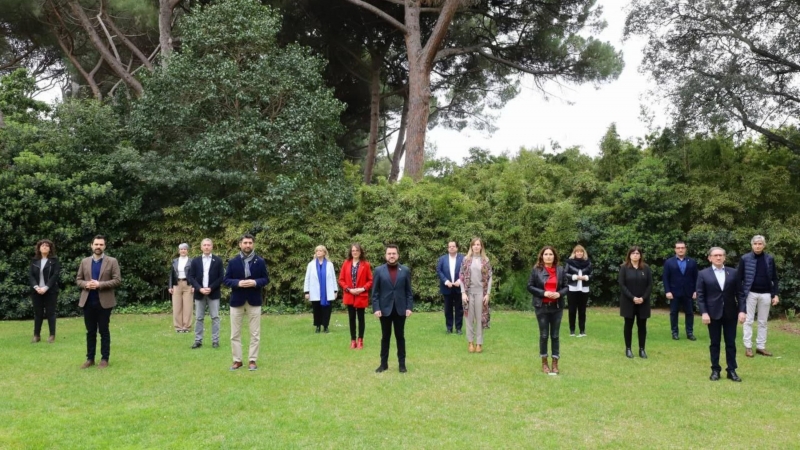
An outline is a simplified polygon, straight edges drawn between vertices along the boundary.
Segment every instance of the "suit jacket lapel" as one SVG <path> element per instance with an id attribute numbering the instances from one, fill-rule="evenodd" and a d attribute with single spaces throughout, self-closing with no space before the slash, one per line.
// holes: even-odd
<path id="1" fill-rule="evenodd" d="M 103 259 L 101 264 L 100 273 L 98 277 L 98 281 L 100 281 L 100 279 L 106 268 L 109 263 L 107 257 L 106 258 L 104 254 Z"/>

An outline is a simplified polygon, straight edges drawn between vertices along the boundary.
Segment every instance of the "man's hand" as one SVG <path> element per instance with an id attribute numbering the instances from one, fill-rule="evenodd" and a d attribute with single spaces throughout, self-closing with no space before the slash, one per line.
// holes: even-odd
<path id="1" fill-rule="evenodd" d="M 445 282 L 446 287 L 451 288 L 453 285 L 453 283 L 449 280 Z"/>
<path id="2" fill-rule="evenodd" d="M 746 313 L 742 312 L 740 312 L 738 317 L 739 323 L 744 323 L 746 319 Z"/>
<path id="3" fill-rule="evenodd" d="M 238 284 L 239 287 L 244 288 L 248 288 L 256 286 L 256 284 L 255 280 L 240 280 Z"/>
<path id="4" fill-rule="evenodd" d="M 674 298 L 672 293 L 671 292 L 667 292 L 666 294 L 666 298 L 669 300 L 673 300 L 673 298 Z"/>
<path id="5" fill-rule="evenodd" d="M 412 315 L 412 311 L 409 309 L 407 309 L 406 312 L 406 317 L 410 317 Z"/>
<path id="6" fill-rule="evenodd" d="M 99 282 L 96 280 L 90 280 L 86 285 L 87 289 L 92 290 L 97 290 L 99 287 Z"/>
<path id="7" fill-rule="evenodd" d="M 211 289 L 209 288 L 201 288 L 200 290 L 201 294 L 205 295 L 209 295 L 211 291 Z"/>
<path id="8" fill-rule="evenodd" d="M 710 317 L 708 313 L 703 313 L 702 316 L 702 322 L 705 326 L 706 325 L 710 324 Z M 740 319 L 741 321 L 741 316 L 742 314 L 740 312 Z"/>
<path id="9" fill-rule="evenodd" d="M 376 318 L 378 318 L 382 317 L 382 314 L 380 310 L 379 310 L 374 313 L 374 314 Z"/>
<path id="10" fill-rule="evenodd" d="M 772 306 L 776 306 L 779 302 L 779 299 L 777 295 L 772 298 Z"/>
<path id="11" fill-rule="evenodd" d="M 695 300 L 696 300 L 697 296 L 697 294 L 695 291 L 692 296 L 692 299 Z"/>
<path id="12" fill-rule="evenodd" d="M 169 288 L 168 291 L 170 294 L 173 294 L 174 290 L 173 288 Z"/>

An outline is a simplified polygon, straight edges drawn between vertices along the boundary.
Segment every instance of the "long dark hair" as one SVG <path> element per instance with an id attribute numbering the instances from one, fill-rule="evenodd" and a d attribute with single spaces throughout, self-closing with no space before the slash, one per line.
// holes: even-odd
<path id="1" fill-rule="evenodd" d="M 50 247 L 50 251 L 47 257 L 52 257 L 56 256 L 56 248 L 54 243 L 48 239 L 41 239 L 36 243 L 35 248 L 35 259 L 41 259 L 42 255 L 40 250 L 41 244 L 46 244 Z"/>
<path id="2" fill-rule="evenodd" d="M 352 250 L 354 247 L 358 250 L 360 251 L 360 256 L 359 260 L 362 261 L 367 261 L 366 253 L 365 252 L 362 247 L 359 243 L 352 243 L 348 248 L 348 250 L 346 260 L 351 261 L 352 261 L 353 257 L 352 254 Z"/>
<path id="3" fill-rule="evenodd" d="M 545 246 L 539 251 L 537 262 L 535 266 L 537 268 L 545 268 L 545 264 L 543 260 L 543 254 L 546 250 L 550 250 L 553 252 L 554 258 L 552 265 L 553 267 L 557 267 L 559 263 L 559 259 L 558 254 L 554 247 L 550 246 Z"/>
<path id="4" fill-rule="evenodd" d="M 644 257 L 643 252 L 639 246 L 631 246 L 627 253 L 623 265 L 624 266 L 629 268 L 633 267 L 631 262 L 630 255 L 634 252 L 638 251 L 640 254 L 639 268 L 643 268 L 647 267 Z"/>

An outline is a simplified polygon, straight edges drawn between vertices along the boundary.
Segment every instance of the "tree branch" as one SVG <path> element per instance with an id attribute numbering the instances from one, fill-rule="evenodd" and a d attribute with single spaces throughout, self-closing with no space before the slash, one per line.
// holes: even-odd
<path id="1" fill-rule="evenodd" d="M 393 17 L 381 9 L 362 0 L 344 0 L 350 3 L 365 9 L 377 15 L 388 22 L 393 26 L 405 34 L 408 34 L 408 28 L 403 24 Z"/>
<path id="2" fill-rule="evenodd" d="M 453 17 L 461 4 L 461 0 L 446 0 L 446 1 L 440 12 L 433 30 L 422 50 L 422 56 L 425 64 L 425 68 L 429 70 L 432 66 L 437 52 L 441 45 L 446 35 L 453 18 Z"/>
<path id="3" fill-rule="evenodd" d="M 117 28 L 115 24 L 107 14 L 105 14 L 106 21 L 107 21 L 109 26 L 112 30 L 120 39 L 123 43 L 150 71 L 154 70 L 153 66 L 146 56 Z M 102 19 L 98 18 L 102 24 Z"/>
<path id="4" fill-rule="evenodd" d="M 479 49 L 478 53 L 486 58 L 494 61 L 509 67 L 516 69 L 522 72 L 537 76 L 552 75 L 558 75 L 562 71 L 558 70 L 537 71 L 512 62 L 504 59 Z"/>

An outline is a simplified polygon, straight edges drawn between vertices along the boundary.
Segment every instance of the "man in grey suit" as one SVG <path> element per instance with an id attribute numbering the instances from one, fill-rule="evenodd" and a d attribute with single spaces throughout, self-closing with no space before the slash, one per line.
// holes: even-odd
<path id="1" fill-rule="evenodd" d="M 376 373 L 380 373 L 388 369 L 388 360 L 391 335 L 393 326 L 396 340 L 399 372 L 403 373 L 407 372 L 405 361 L 406 355 L 404 329 L 406 318 L 412 314 L 413 304 L 413 295 L 411 285 L 411 271 L 408 267 L 398 263 L 399 255 L 398 247 L 393 244 L 386 245 L 385 256 L 386 264 L 377 267 L 373 274 L 373 284 L 371 294 L 374 315 L 380 319 L 382 333 L 380 359 L 380 366 L 376 369 Z"/>

